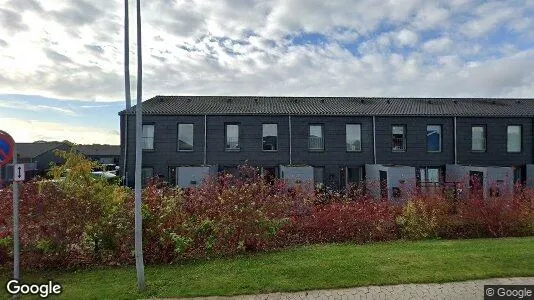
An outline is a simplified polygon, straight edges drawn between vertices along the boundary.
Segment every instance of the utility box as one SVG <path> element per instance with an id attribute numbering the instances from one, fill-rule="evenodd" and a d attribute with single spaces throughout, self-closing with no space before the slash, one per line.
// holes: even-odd
<path id="1" fill-rule="evenodd" d="M 181 166 L 176 168 L 176 176 L 177 186 L 184 188 L 196 186 L 200 185 L 205 177 L 213 176 L 217 176 L 217 166 Z"/>
<path id="2" fill-rule="evenodd" d="M 469 196 L 486 198 L 503 196 L 513 194 L 513 179 L 514 179 L 512 167 L 496 167 L 492 166 L 488 167 L 468 166 L 452 164 L 446 166 L 446 182 L 450 185 L 454 185 L 457 192 L 456 194 L 458 198 L 468 198 Z"/>
<path id="3" fill-rule="evenodd" d="M 371 196 L 376 199 L 383 199 L 395 202 L 399 202 L 406 201 L 411 194 L 415 191 L 416 175 L 415 167 L 395 165 L 367 164 L 365 166 L 366 181 L 365 179 L 366 189 Z"/>
<path id="4" fill-rule="evenodd" d="M 280 165 L 280 177 L 288 186 L 292 186 L 299 185 L 311 190 L 315 187 L 313 185 L 314 181 L 314 172 L 313 167 L 309 166 L 284 166 Z"/>
<path id="5" fill-rule="evenodd" d="M 534 187 L 534 164 L 527 164 L 526 167 L 526 186 L 529 187 Z"/>

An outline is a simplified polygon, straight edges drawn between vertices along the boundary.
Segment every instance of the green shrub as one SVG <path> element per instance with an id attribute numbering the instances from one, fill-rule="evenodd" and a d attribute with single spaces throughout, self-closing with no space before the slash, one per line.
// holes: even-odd
<path id="1" fill-rule="evenodd" d="M 401 215 L 397 217 L 396 221 L 400 228 L 402 237 L 407 239 L 414 240 L 433 238 L 437 238 L 438 220 L 438 209 L 429 207 L 424 200 L 419 198 L 420 199 L 412 199 L 407 202 L 403 208 Z"/>

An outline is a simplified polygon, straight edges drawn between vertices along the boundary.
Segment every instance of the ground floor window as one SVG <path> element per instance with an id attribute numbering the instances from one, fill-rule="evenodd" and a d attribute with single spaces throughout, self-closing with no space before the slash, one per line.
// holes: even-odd
<path id="1" fill-rule="evenodd" d="M 275 178 L 279 178 L 279 168 L 277 167 L 264 166 L 266 167 L 261 167 L 261 174 L 264 179 L 268 182 L 274 182 Z"/>
<path id="2" fill-rule="evenodd" d="M 153 168 L 151 167 L 142 167 L 141 174 L 141 176 L 142 184 L 145 185 L 149 182 L 147 181 L 151 179 L 154 177 Z"/>
<path id="3" fill-rule="evenodd" d="M 225 174 L 230 174 L 234 176 L 238 176 L 239 175 L 239 171 L 237 167 L 238 166 L 222 166 L 220 169 L 221 172 Z"/>
<path id="4" fill-rule="evenodd" d="M 343 189 L 348 187 L 351 186 L 359 185 L 360 183 L 363 179 L 363 168 L 359 166 L 353 167 L 355 166 L 348 166 L 344 167 L 340 167 L 340 189 Z"/>
<path id="5" fill-rule="evenodd" d="M 324 185 L 324 167 L 313 167 L 314 183 L 316 186 L 319 185 Z"/>
<path id="6" fill-rule="evenodd" d="M 422 167 L 420 168 L 419 169 L 418 178 L 417 178 L 420 185 L 421 186 L 439 186 L 442 181 L 442 175 L 441 168 L 437 167 Z"/>
<path id="7" fill-rule="evenodd" d="M 178 167 L 174 166 L 170 166 L 168 169 L 168 183 L 172 185 L 176 185 L 178 184 L 177 179 L 177 173 Z"/>
<path id="8" fill-rule="evenodd" d="M 514 184 L 524 184 L 526 180 L 526 167 L 524 166 L 514 166 L 513 169 L 514 180 Z"/>

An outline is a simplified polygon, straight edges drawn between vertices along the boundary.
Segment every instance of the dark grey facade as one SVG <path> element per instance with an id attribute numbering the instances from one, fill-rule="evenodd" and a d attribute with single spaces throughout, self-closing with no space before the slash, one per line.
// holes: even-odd
<path id="1" fill-rule="evenodd" d="M 531 164 L 533 160 L 533 124 L 534 116 L 530 118 L 523 118 L 519 117 L 511 118 L 500 118 L 496 117 L 490 118 L 457 118 L 458 134 L 458 153 L 459 151 L 458 163 L 463 164 L 470 164 L 482 166 L 517 166 L 526 164 Z M 507 125 L 521 125 L 522 129 L 522 140 L 521 151 L 517 153 L 507 153 Z M 471 151 L 471 125 L 483 125 L 486 129 L 487 134 L 486 151 L 482 152 Z"/>
<path id="2" fill-rule="evenodd" d="M 438 167 L 444 169 L 445 164 L 459 164 L 479 166 L 516 166 L 522 168 L 534 161 L 533 139 L 534 113 L 534 99 L 485 99 L 353 98 L 243 97 L 166 97 L 158 96 L 144 102 L 143 124 L 154 124 L 154 150 L 143 150 L 143 167 L 151 169 L 152 173 L 174 183 L 174 168 L 178 166 L 218 165 L 219 169 L 245 164 L 261 167 L 274 167 L 282 165 L 307 165 L 324 168 L 323 182 L 336 188 L 344 185 L 347 168 L 363 168 L 365 164 L 390 164 L 423 167 Z M 135 126 L 134 107 L 131 111 L 121 111 L 121 153 L 124 153 L 125 122 L 128 118 L 128 153 L 126 165 L 128 184 L 133 185 L 135 154 Z M 194 151 L 178 151 L 178 123 L 194 123 Z M 277 151 L 263 151 L 262 146 L 262 125 L 266 123 L 276 123 L 278 130 Z M 361 131 L 361 151 L 346 151 L 345 124 L 359 124 Z M 521 151 L 517 153 L 507 153 L 507 125 L 521 125 Z M 486 130 L 486 148 L 484 152 L 471 151 L 471 129 L 472 125 L 484 125 Z M 225 149 L 225 124 L 239 124 L 239 152 Z M 309 150 L 309 128 L 311 124 L 323 125 L 324 150 Z M 427 147 L 427 125 L 439 125 L 441 129 L 439 151 L 429 151 Z M 405 127 L 405 151 L 392 151 L 392 128 L 395 124 Z"/>

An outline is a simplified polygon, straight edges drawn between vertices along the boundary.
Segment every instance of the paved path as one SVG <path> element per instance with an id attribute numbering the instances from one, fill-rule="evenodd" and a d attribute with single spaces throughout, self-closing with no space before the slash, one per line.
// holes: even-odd
<path id="1" fill-rule="evenodd" d="M 247 295 L 232 297 L 220 297 L 196 298 L 197 299 L 208 299 L 212 300 L 219 299 L 248 300 L 280 300 L 285 299 L 289 300 L 298 299 L 367 299 L 465 299 L 483 299 L 483 286 L 495 284 L 527 284 L 534 285 L 534 277 L 518 277 L 516 278 L 503 278 L 479 280 L 438 284 L 407 284 L 384 286 L 374 286 L 332 290 L 317 290 L 293 293 L 277 293 L 254 295 Z"/>

